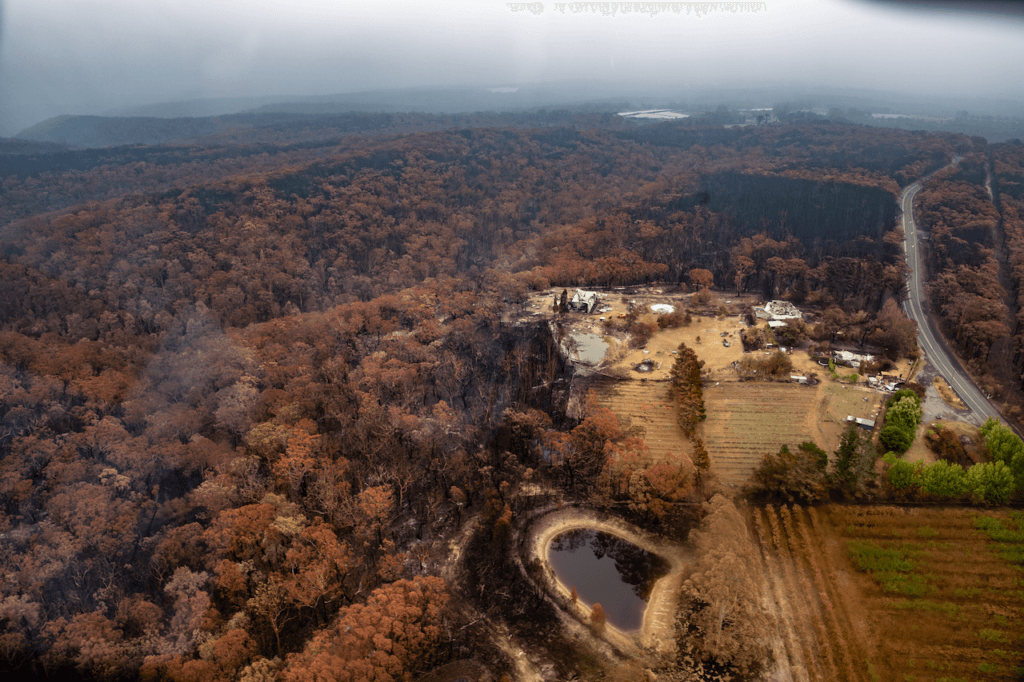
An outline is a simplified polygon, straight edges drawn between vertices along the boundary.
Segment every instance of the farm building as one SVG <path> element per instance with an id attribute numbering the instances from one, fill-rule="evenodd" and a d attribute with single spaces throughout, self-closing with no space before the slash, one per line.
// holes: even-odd
<path id="1" fill-rule="evenodd" d="M 598 302 L 598 296 L 596 292 L 577 289 L 568 303 L 568 309 L 584 312 L 588 314 L 592 313 Z"/>
<path id="2" fill-rule="evenodd" d="M 754 306 L 753 310 L 756 318 L 771 321 L 779 321 L 784 322 L 790 320 L 797 320 L 802 319 L 802 314 L 792 303 L 782 300 L 775 300 L 767 302 L 764 306 Z"/>
<path id="3" fill-rule="evenodd" d="M 873 429 L 875 425 L 875 421 L 870 419 L 862 418 L 856 418 L 851 415 L 846 417 L 846 421 L 856 423 L 857 425 L 867 429 Z"/>

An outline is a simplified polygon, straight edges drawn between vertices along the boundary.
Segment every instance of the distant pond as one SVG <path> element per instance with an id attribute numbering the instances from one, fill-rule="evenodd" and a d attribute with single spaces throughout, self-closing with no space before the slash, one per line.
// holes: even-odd
<path id="1" fill-rule="evenodd" d="M 664 559 L 612 534 L 586 529 L 576 529 L 560 534 L 553 539 L 548 549 L 548 559 L 559 581 L 569 588 L 576 587 L 578 598 L 590 606 L 600 602 L 610 624 L 625 631 L 636 630 L 642 626 L 644 611 L 655 582 L 669 572 L 670 566 Z"/>

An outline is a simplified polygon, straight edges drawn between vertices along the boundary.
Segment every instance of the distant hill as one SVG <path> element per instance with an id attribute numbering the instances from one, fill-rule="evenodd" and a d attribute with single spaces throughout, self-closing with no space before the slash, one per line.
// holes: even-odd
<path id="1" fill-rule="evenodd" d="M 253 110 L 257 112 L 327 114 L 354 111 L 390 112 L 417 112 L 437 114 L 448 114 L 482 112 L 514 112 L 549 107 L 577 109 L 582 108 L 613 110 L 626 99 L 620 96 L 611 100 L 601 100 L 611 95 L 585 86 L 558 84 L 517 87 L 427 88 L 361 92 L 324 96 L 297 98 L 291 101 L 267 104 Z"/>
<path id="2" fill-rule="evenodd" d="M 221 116 L 251 111 L 263 106 L 295 100 L 295 97 L 234 97 L 206 98 L 136 105 L 120 106 L 95 113 L 105 117 L 145 117 L 168 118 L 189 118 Z"/>
<path id="3" fill-rule="evenodd" d="M 252 121 L 248 122 L 231 117 L 179 118 L 170 119 L 151 117 L 110 117 L 65 115 L 46 120 L 19 133 L 17 139 L 55 143 L 79 147 L 93 148 L 129 144 L 154 145 L 174 140 L 204 136 L 230 129 L 252 126 Z"/>
<path id="4" fill-rule="evenodd" d="M 519 113 L 546 109 L 567 109 L 579 112 L 611 112 L 650 102 L 631 102 L 628 97 L 616 96 L 586 84 L 544 84 L 524 87 L 507 86 L 455 88 L 416 88 L 288 98 L 226 98 L 177 102 L 120 108 L 109 111 L 107 115 L 63 115 L 45 120 L 18 133 L 16 139 L 56 143 L 81 148 L 93 148 L 133 144 L 153 145 L 208 137 L 226 132 L 299 125 L 306 122 L 322 127 L 326 122 L 325 117 L 347 117 L 363 115 L 414 113 L 430 115 L 456 115 L 483 112 Z M 351 121 L 346 121 L 342 128 L 351 128 Z"/>
<path id="5" fill-rule="evenodd" d="M 0 137 L 0 155 L 20 155 L 49 154 L 66 151 L 68 147 L 64 144 Z"/>
<path id="6" fill-rule="evenodd" d="M 58 144 L 81 149 L 91 149 L 130 145 L 197 144 L 201 145 L 320 142 L 353 134 L 384 133 L 396 134 L 466 127 L 529 127 L 563 124 L 574 114 L 566 110 L 538 110 L 515 113 L 461 113 L 447 114 L 383 112 L 366 110 L 335 112 L 336 102 L 319 106 L 311 105 L 306 113 L 263 111 L 212 117 L 187 118 L 63 116 L 53 118 L 26 129 L 17 135 L 18 140 Z M 588 125 L 602 125 L 593 120 Z"/>

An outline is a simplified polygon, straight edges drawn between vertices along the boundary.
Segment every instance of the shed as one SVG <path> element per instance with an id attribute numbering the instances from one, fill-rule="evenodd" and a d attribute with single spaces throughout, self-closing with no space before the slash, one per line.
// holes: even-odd
<path id="1" fill-rule="evenodd" d="M 857 425 L 870 430 L 875 427 L 875 421 L 870 419 L 860 418 L 856 418 L 851 415 L 846 418 L 846 421 L 856 423 Z"/>

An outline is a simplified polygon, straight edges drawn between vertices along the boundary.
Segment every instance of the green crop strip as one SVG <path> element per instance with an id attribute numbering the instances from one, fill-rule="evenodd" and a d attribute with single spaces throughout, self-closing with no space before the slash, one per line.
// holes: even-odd
<path id="1" fill-rule="evenodd" d="M 1024 513 L 1014 512 L 1012 516 L 1012 522 L 1016 524 L 1016 530 L 1005 528 L 1001 520 L 993 517 L 983 516 L 976 517 L 974 521 L 975 527 L 985 532 L 994 541 L 1000 544 L 997 547 L 1000 554 L 1005 560 L 1013 564 L 1024 565 Z"/>

